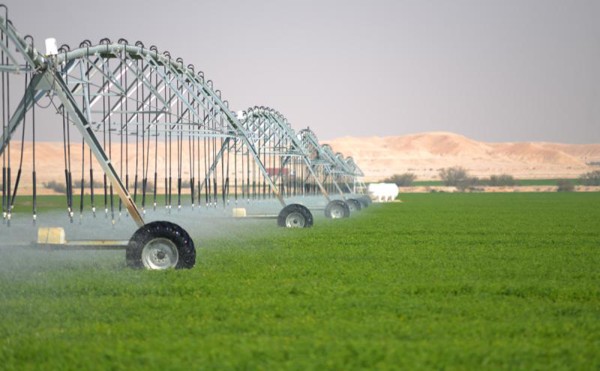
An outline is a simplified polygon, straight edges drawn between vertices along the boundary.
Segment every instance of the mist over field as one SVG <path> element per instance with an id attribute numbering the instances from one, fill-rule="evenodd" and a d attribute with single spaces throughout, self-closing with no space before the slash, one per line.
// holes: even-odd
<path id="1" fill-rule="evenodd" d="M 125 210 L 120 213 L 115 208 L 115 218 L 113 224 L 110 211 L 106 214 L 103 208 L 97 208 L 95 217 L 90 209 L 86 208 L 82 214 L 75 210 L 72 220 L 66 211 L 43 212 L 37 215 L 35 225 L 29 212 L 23 210 L 13 213 L 10 223 L 0 224 L 0 270 L 26 270 L 60 268 L 73 264 L 94 264 L 94 262 L 120 262 L 117 266 L 124 267 L 124 250 L 110 251 L 78 251 L 71 249 L 61 251 L 36 244 L 39 228 L 64 228 L 66 242 L 94 240 L 105 240 L 128 241 L 136 230 L 137 226 Z M 163 205 L 157 206 L 156 211 L 149 207 L 144 216 L 145 223 L 164 220 L 180 225 L 192 236 L 200 255 L 206 247 L 204 243 L 208 241 L 221 241 L 225 244 L 232 243 L 243 244 L 244 240 L 256 235 L 268 235 L 277 232 L 278 228 L 276 218 L 282 207 L 278 200 L 239 200 L 237 204 L 232 201 L 225 208 L 221 205 L 196 207 L 193 209 L 188 203 L 179 208 L 175 205 L 168 209 Z M 286 203 L 298 202 L 303 203 L 313 209 L 313 215 L 317 220 L 324 219 L 322 215 L 326 200 L 321 197 L 297 197 L 288 199 Z M 246 209 L 247 218 L 233 218 L 233 210 L 237 207 Z M 219 248 L 219 243 L 212 243 L 210 248 Z"/>

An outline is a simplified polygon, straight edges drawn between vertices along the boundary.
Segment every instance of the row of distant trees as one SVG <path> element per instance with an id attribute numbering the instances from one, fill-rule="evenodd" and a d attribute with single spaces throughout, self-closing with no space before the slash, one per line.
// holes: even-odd
<path id="1" fill-rule="evenodd" d="M 440 178 L 445 186 L 452 186 L 461 191 L 472 189 L 478 186 L 515 186 L 519 183 L 513 176 L 508 174 L 492 175 L 488 178 L 481 179 L 470 175 L 467 170 L 461 167 L 442 168 L 439 172 Z M 594 186 L 600 186 L 600 170 L 596 170 L 582 175 L 576 181 L 562 180 L 557 181 L 558 191 L 572 191 L 576 183 L 581 185 Z M 412 186 L 417 178 L 415 174 L 411 173 L 406 173 L 402 174 L 397 174 L 385 179 L 384 182 L 389 183 L 394 183 L 400 187 L 405 187 Z"/>
<path id="2" fill-rule="evenodd" d="M 473 189 L 479 186 L 514 186 L 518 185 L 518 181 L 511 175 L 506 174 L 492 175 L 488 178 L 478 178 L 470 175 L 467 170 L 461 167 L 442 168 L 439 172 L 440 178 L 445 186 L 452 186 L 462 191 Z M 557 180 L 558 191 L 573 191 L 575 185 L 600 186 L 600 170 L 597 170 L 583 174 L 576 180 Z M 417 179 L 416 175 L 412 173 L 405 173 L 401 174 L 397 174 L 383 180 L 383 182 L 390 183 L 394 183 L 400 187 L 407 187 L 412 186 Z M 59 193 L 66 193 L 66 188 L 64 182 L 51 181 L 43 184 L 45 188 L 52 189 Z M 190 186 L 189 181 L 182 180 L 182 188 L 186 189 Z M 75 181 L 73 187 L 75 190 L 80 189 L 81 185 L 80 181 Z M 146 190 L 149 191 L 153 189 L 153 183 L 149 181 L 146 185 Z M 103 183 L 95 181 L 94 188 L 99 188 L 103 187 Z M 138 181 L 137 186 L 141 193 L 142 184 Z M 84 188 L 89 188 L 89 182 L 85 181 Z"/>

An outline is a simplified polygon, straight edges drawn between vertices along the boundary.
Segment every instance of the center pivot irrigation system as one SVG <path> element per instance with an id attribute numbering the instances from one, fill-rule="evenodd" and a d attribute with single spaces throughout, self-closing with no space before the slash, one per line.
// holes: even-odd
<path id="1" fill-rule="evenodd" d="M 194 267 L 196 254 L 192 239 L 181 226 L 167 221 L 144 222 L 148 212 L 164 207 L 170 215 L 171 209 L 233 207 L 234 214 L 245 216 L 245 207 L 252 201 L 276 199 L 283 209 L 274 216 L 281 227 L 310 227 L 313 223 L 312 209 L 323 207 L 326 218 L 341 218 L 369 204 L 361 171 L 353 160 L 333 151 L 328 145 L 320 145 L 316 135 L 308 128 L 296 133 L 283 115 L 268 107 L 254 107 L 235 113 L 204 74 L 152 46 L 120 40 L 116 43 L 104 38 L 96 45 L 86 39 L 76 49 L 63 44 L 59 49 L 51 38 L 46 41 L 46 55 L 37 51 L 32 37 L 19 35 L 9 18 L 6 6 L 0 4 L 0 54 L 2 130 L 0 140 L 0 155 L 2 159 L 2 211 L 4 224 L 10 224 L 22 174 L 25 141 L 31 146 L 31 174 L 33 223 L 37 220 L 36 109 L 45 106 L 57 112 L 57 129 L 63 132 L 64 170 L 67 216 L 72 220 L 77 210 L 90 209 L 94 215 L 101 209 L 114 225 L 120 219 L 116 216 L 126 211 L 138 227 L 129 241 L 81 241 L 72 245 L 96 248 L 125 248 L 128 266 L 155 269 Z M 54 239 L 55 230 L 47 229 L 44 242 L 54 245 L 65 244 L 64 236 Z M 73 178 L 77 173 L 79 186 Z"/>

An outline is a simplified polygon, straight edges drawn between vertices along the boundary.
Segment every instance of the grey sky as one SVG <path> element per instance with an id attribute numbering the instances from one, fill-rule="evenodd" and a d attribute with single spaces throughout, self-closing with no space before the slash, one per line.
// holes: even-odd
<path id="1" fill-rule="evenodd" d="M 131 1 L 5 0 L 10 16 L 20 33 L 34 36 L 39 47 L 48 36 L 76 47 L 84 38 L 96 43 L 102 38 L 140 40 L 149 45 L 153 44 L 205 72 L 236 111 L 255 105 L 270 106 L 282 112 L 297 130 L 310 125 L 322 140 L 343 136 L 386 136 L 428 131 L 449 131 L 486 141 L 553 141 L 573 143 L 600 143 L 600 0 L 440 0 L 388 1 L 384 0 L 252 1 Z"/>

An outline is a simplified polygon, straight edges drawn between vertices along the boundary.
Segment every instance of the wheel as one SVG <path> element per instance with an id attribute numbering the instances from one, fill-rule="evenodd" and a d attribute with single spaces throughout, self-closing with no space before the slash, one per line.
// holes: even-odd
<path id="1" fill-rule="evenodd" d="M 177 225 L 166 221 L 155 221 L 147 224 L 139 228 L 131 238 L 126 250 L 126 262 L 129 267 L 136 268 L 144 268 L 154 270 L 159 270 L 172 268 L 179 269 L 187 269 L 192 268 L 195 264 L 196 254 L 194 244 L 188 233 L 184 229 Z"/>
<path id="2" fill-rule="evenodd" d="M 333 200 L 328 203 L 325 209 L 325 217 L 333 219 L 342 218 L 346 218 L 350 216 L 350 211 L 349 207 L 347 203 L 341 200 Z"/>
<path id="3" fill-rule="evenodd" d="M 346 200 L 346 202 L 348 205 L 352 214 L 353 212 L 357 211 L 360 211 L 361 209 L 361 204 L 358 200 L 354 199 L 350 199 Z"/>
<path id="4" fill-rule="evenodd" d="M 292 204 L 287 206 L 282 209 L 278 216 L 278 226 L 282 227 L 293 228 L 307 228 L 313 226 L 313 218 L 312 214 L 305 206 L 298 204 Z"/>
<path id="5" fill-rule="evenodd" d="M 361 209 L 367 208 L 369 206 L 369 202 L 363 197 L 361 197 L 356 199 L 361 205 Z"/>

